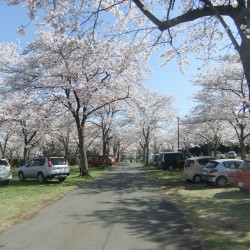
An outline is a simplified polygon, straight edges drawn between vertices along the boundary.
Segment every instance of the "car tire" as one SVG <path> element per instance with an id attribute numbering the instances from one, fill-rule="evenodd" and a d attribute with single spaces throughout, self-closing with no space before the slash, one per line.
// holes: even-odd
<path id="1" fill-rule="evenodd" d="M 225 177 L 221 176 L 222 177 L 218 177 L 216 180 L 216 185 L 219 187 L 225 187 L 227 183 L 227 179 Z"/>
<path id="2" fill-rule="evenodd" d="M 19 172 L 18 175 L 19 181 L 22 182 L 26 179 L 25 178 L 23 172 Z"/>
<path id="3" fill-rule="evenodd" d="M 37 176 L 38 180 L 39 181 L 37 182 L 41 184 L 45 182 L 45 178 L 43 173 L 41 172 L 39 172 Z"/>
<path id="4" fill-rule="evenodd" d="M 201 183 L 201 176 L 199 175 L 195 175 L 193 178 L 193 182 L 196 183 Z"/>
<path id="5" fill-rule="evenodd" d="M 66 178 L 58 178 L 59 182 L 62 182 L 66 180 Z"/>

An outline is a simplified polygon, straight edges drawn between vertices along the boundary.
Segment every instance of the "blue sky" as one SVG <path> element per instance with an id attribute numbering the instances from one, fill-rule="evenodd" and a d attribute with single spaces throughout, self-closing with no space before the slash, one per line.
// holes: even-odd
<path id="1" fill-rule="evenodd" d="M 185 72 L 189 72 L 184 75 L 180 73 L 175 60 L 164 67 L 160 67 L 162 60 L 156 53 L 152 58 L 150 62 L 150 66 L 153 70 L 153 76 L 148 78 L 148 83 L 147 85 L 150 89 L 159 91 L 174 96 L 176 100 L 173 106 L 180 110 L 179 115 L 182 116 L 189 114 L 189 109 L 196 104 L 191 100 L 190 96 L 198 90 L 198 87 L 192 85 L 190 81 L 193 74 L 195 74 L 198 67 L 197 62 L 194 60 L 190 66 L 185 66 Z M 17 33 L 18 26 L 25 25 L 29 22 L 27 15 L 27 11 L 20 6 L 7 6 L 4 1 L 0 1 L 0 14 L 1 18 L 0 29 L 0 42 L 15 42 L 18 38 L 23 46 L 34 38 L 34 27 L 28 28 L 25 36 L 22 36 Z"/>

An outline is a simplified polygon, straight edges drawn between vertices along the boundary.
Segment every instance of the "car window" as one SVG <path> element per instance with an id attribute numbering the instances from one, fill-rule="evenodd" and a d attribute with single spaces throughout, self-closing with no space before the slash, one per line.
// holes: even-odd
<path id="1" fill-rule="evenodd" d="M 34 166 L 40 166 L 44 165 L 45 159 L 34 159 L 33 167 Z"/>
<path id="2" fill-rule="evenodd" d="M 223 162 L 223 166 L 226 168 L 231 169 L 236 169 L 236 167 L 233 161 L 226 161 L 228 162 Z"/>
<path id="3" fill-rule="evenodd" d="M 27 165 L 27 167 L 33 167 L 35 165 L 34 160 L 35 159 L 33 159 L 29 161 Z"/>
<path id="4" fill-rule="evenodd" d="M 62 165 L 66 164 L 66 160 L 62 157 L 57 157 L 59 158 L 52 158 L 52 164 L 55 165 Z"/>
<path id="5" fill-rule="evenodd" d="M 215 161 L 210 161 L 206 166 L 206 168 L 215 168 L 219 163 Z"/>
<path id="6" fill-rule="evenodd" d="M 185 167 L 190 167 L 191 165 L 191 160 L 186 160 L 184 166 Z"/>
<path id="7" fill-rule="evenodd" d="M 238 170 L 239 166 L 242 164 L 242 161 L 234 161 L 235 166 Z"/>
<path id="8" fill-rule="evenodd" d="M 210 158 L 200 158 L 202 159 L 197 159 L 197 162 L 201 165 L 206 165 L 210 160 Z"/>
<path id="9" fill-rule="evenodd" d="M 249 162 L 247 161 L 248 162 L 243 162 L 240 166 L 239 168 L 245 170 L 250 170 L 250 160 Z"/>
<path id="10" fill-rule="evenodd" d="M 5 160 L 0 160 L 0 165 L 7 166 L 8 166 L 8 162 Z"/>
<path id="11" fill-rule="evenodd" d="M 163 157 L 163 154 L 159 154 L 158 159 L 158 161 L 162 161 Z"/>
<path id="12" fill-rule="evenodd" d="M 167 161 L 178 161 L 179 157 L 179 155 L 175 153 L 173 154 L 164 154 L 164 160 Z"/>

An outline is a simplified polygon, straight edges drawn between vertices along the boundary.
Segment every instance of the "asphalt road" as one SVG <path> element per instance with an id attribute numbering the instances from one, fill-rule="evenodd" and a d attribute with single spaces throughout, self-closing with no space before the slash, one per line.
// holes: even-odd
<path id="1" fill-rule="evenodd" d="M 33 217 L 28 220 L 15 225 L 0 233 L 0 250 L 106 250 L 189 250 L 193 249 L 198 250 L 203 249 L 200 243 L 194 233 L 191 226 L 184 218 L 182 213 L 172 204 L 162 197 L 159 191 L 159 184 L 150 178 L 134 164 L 129 163 L 125 166 L 119 166 L 100 179 L 85 185 L 73 191 L 57 202 L 40 210 Z"/>

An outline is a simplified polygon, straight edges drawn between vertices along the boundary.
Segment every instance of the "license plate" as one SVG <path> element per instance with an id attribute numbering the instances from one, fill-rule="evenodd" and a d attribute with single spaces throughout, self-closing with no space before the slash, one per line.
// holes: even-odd
<path id="1" fill-rule="evenodd" d="M 238 183 L 239 187 L 243 187 L 243 182 L 240 182 Z"/>

